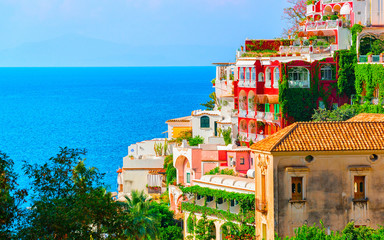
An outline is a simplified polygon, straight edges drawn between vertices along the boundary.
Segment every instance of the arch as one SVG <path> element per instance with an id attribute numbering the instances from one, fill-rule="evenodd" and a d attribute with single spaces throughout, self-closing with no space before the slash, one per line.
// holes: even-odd
<path id="1" fill-rule="evenodd" d="M 247 110 L 247 95 L 245 91 L 243 90 L 241 90 L 239 94 L 239 101 L 240 109 L 243 110 Z"/>
<path id="2" fill-rule="evenodd" d="M 240 122 L 240 131 L 243 132 L 247 132 L 247 121 L 244 119 L 243 118 Z"/>
<path id="3" fill-rule="evenodd" d="M 325 6 L 323 11 L 323 15 L 332 15 L 333 14 L 333 10 L 331 5 L 326 5 L 328 6 Z"/>
<path id="4" fill-rule="evenodd" d="M 248 94 L 248 110 L 251 111 L 255 111 L 256 104 L 256 100 L 255 93 L 251 90 Z"/>
<path id="5" fill-rule="evenodd" d="M 250 133 L 255 134 L 256 134 L 257 129 L 256 126 L 256 121 L 254 120 L 250 120 L 252 121 L 249 121 L 248 125 L 248 129 Z"/>
<path id="6" fill-rule="evenodd" d="M 349 3 L 343 3 L 345 4 L 341 7 L 340 12 L 341 15 L 350 15 L 351 11 L 351 5 L 350 7 Z"/>
<path id="7" fill-rule="evenodd" d="M 340 13 L 341 7 L 341 5 L 340 4 L 336 4 L 335 6 L 334 4 L 333 11 L 334 12 Z"/>
<path id="8" fill-rule="evenodd" d="M 251 70 L 251 81 L 254 82 L 256 81 L 256 69 L 253 67 Z"/>
<path id="9" fill-rule="evenodd" d="M 209 128 L 210 126 L 210 120 L 209 116 L 201 116 L 200 119 L 200 128 Z"/>
<path id="10" fill-rule="evenodd" d="M 216 227 L 213 220 L 209 220 L 203 217 L 197 223 L 197 227 L 201 229 L 204 229 L 204 232 L 209 234 L 209 235 L 208 239 L 216 239 Z"/>
<path id="11" fill-rule="evenodd" d="M 184 184 L 185 182 L 186 173 L 188 170 L 191 174 L 191 167 L 190 162 L 186 156 L 180 155 L 176 160 L 174 165 L 177 170 L 178 179 L 178 184 Z"/>
<path id="12" fill-rule="evenodd" d="M 266 88 L 270 88 L 271 86 L 271 70 L 268 66 L 265 72 L 265 86 Z"/>
<path id="13" fill-rule="evenodd" d="M 293 67 L 289 69 L 288 74 L 288 78 L 289 88 L 309 88 L 310 86 L 310 74 L 308 69 L 303 67 Z"/>
<path id="14" fill-rule="evenodd" d="M 240 237 L 240 233 L 238 225 L 234 223 L 231 222 L 227 222 L 223 224 L 220 229 L 220 233 L 222 237 L 222 239 L 232 239 L 237 236 Z"/>
<path id="15" fill-rule="evenodd" d="M 245 71 L 245 80 L 250 80 L 250 69 L 248 66 Z"/>
<path id="16" fill-rule="evenodd" d="M 278 88 L 279 87 L 280 77 L 280 71 L 279 67 L 275 67 L 274 69 L 274 73 L 273 86 L 274 88 Z"/>
<path id="17" fill-rule="evenodd" d="M 264 75 L 261 71 L 258 75 L 258 82 L 264 82 Z"/>

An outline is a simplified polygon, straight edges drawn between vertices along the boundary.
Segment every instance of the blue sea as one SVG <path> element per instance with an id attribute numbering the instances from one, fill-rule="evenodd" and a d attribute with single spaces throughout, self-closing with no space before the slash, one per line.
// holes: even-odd
<path id="1" fill-rule="evenodd" d="M 15 168 L 19 175 L 19 183 L 21 187 L 29 188 L 29 180 L 22 171 L 22 161 L 42 164 L 59 152 L 59 147 L 84 148 L 88 150 L 85 162 L 87 166 L 97 167 L 101 172 L 106 173 L 104 181 L 110 191 L 116 191 L 116 170 L 123 165 L 123 157 L 127 155 L 127 149 L 130 144 L 140 141 L 165 136 L 162 132 L 167 130 L 166 120 L 173 118 L 190 115 L 192 110 L 203 108 L 199 104 L 209 100 L 208 96 L 213 90 L 210 80 L 215 77 L 215 67 L 128 67 L 126 68 L 0 68 L 0 151 L 7 153 L 15 162 Z"/>

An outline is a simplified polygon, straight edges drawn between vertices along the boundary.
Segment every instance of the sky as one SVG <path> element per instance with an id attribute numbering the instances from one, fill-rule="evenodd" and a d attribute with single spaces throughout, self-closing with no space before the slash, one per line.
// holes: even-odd
<path id="1" fill-rule="evenodd" d="M 209 66 L 213 62 L 235 61 L 235 51 L 243 44 L 245 39 L 267 39 L 280 37 L 282 32 L 283 24 L 282 18 L 283 8 L 287 6 L 286 0 L 0 0 L 0 66 L 55 67 L 64 66 Z"/>

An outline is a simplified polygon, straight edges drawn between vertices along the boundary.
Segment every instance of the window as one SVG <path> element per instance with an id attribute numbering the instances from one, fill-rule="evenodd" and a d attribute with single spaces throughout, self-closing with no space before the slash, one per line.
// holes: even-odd
<path id="1" fill-rule="evenodd" d="M 199 200 L 203 198 L 203 196 L 198 194 L 197 195 L 197 200 Z"/>
<path id="2" fill-rule="evenodd" d="M 212 197 L 214 196 L 207 196 L 207 202 L 212 202 L 214 198 Z"/>
<path id="3" fill-rule="evenodd" d="M 365 199 L 365 176 L 354 176 L 354 199 L 357 200 L 361 200 Z"/>
<path id="4" fill-rule="evenodd" d="M 274 70 L 274 81 L 273 86 L 274 88 L 278 88 L 279 86 L 280 76 L 280 72 L 278 67 L 277 66 Z"/>
<path id="5" fill-rule="evenodd" d="M 261 188 L 262 192 L 261 194 L 262 196 L 262 203 L 265 203 L 266 201 L 266 183 L 265 176 L 264 173 L 261 177 L 261 181 L 262 189 Z"/>
<path id="6" fill-rule="evenodd" d="M 265 110 L 266 114 L 268 112 L 270 112 L 270 105 L 271 104 L 267 103 L 265 105 Z"/>
<path id="7" fill-rule="evenodd" d="M 325 106 L 324 101 L 319 101 L 319 108 L 321 109 L 325 109 Z"/>
<path id="8" fill-rule="evenodd" d="M 256 81 L 256 69 L 254 68 L 252 68 L 251 73 L 251 79 L 252 81 Z"/>
<path id="9" fill-rule="evenodd" d="M 186 176 L 186 182 L 189 183 L 190 183 L 190 175 L 192 175 L 188 172 Z"/>
<path id="10" fill-rule="evenodd" d="M 217 203 L 219 204 L 223 204 L 224 202 L 223 198 L 218 198 Z"/>
<path id="11" fill-rule="evenodd" d="M 302 185 L 303 187 L 303 178 L 301 177 L 293 177 L 291 178 L 292 182 L 291 190 L 292 192 L 292 200 L 303 200 Z"/>
<path id="12" fill-rule="evenodd" d="M 231 207 L 236 207 L 234 206 L 238 205 L 238 201 L 234 199 L 232 200 L 231 201 Z"/>
<path id="13" fill-rule="evenodd" d="M 288 84 L 289 82 L 289 88 L 309 88 L 310 86 L 310 75 L 308 69 L 307 69 L 303 67 L 294 67 L 290 69 L 289 70 L 289 79 Z"/>
<path id="14" fill-rule="evenodd" d="M 241 159 L 240 157 L 240 165 L 244 165 L 245 164 L 245 160 L 243 156 Z"/>
<path id="15" fill-rule="evenodd" d="M 335 72 L 332 65 L 328 64 L 321 66 L 321 80 L 334 80 L 335 78 L 334 73 L 335 75 Z"/>
<path id="16" fill-rule="evenodd" d="M 251 158 L 250 161 L 251 166 L 253 166 L 253 158 Z"/>
<path id="17" fill-rule="evenodd" d="M 267 240 L 267 225 L 263 223 L 262 226 L 262 236 L 263 238 L 261 239 L 266 240 Z"/>
<path id="18" fill-rule="evenodd" d="M 246 68 L 245 77 L 246 80 L 249 80 L 250 78 L 250 69 L 248 68 Z"/>
<path id="19" fill-rule="evenodd" d="M 266 88 L 270 88 L 271 86 L 271 72 L 270 68 L 267 68 L 266 71 L 266 79 L 265 79 L 266 81 L 265 86 Z"/>
<path id="20" fill-rule="evenodd" d="M 244 68 L 239 68 L 240 75 L 239 73 L 240 77 L 239 75 L 240 79 L 240 80 L 244 80 Z"/>
<path id="21" fill-rule="evenodd" d="M 200 127 L 203 128 L 209 128 L 210 126 L 210 120 L 208 116 L 202 116 L 200 119 Z"/>
<path id="22" fill-rule="evenodd" d="M 263 73 L 259 73 L 258 78 L 258 82 L 264 82 L 264 74 Z"/>
<path id="23" fill-rule="evenodd" d="M 280 110 L 279 104 L 274 104 L 274 120 L 279 120 L 279 116 Z"/>

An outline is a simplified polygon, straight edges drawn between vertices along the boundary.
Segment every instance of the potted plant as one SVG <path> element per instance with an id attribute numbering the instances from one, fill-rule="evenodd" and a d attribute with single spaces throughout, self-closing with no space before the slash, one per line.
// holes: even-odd
<path id="1" fill-rule="evenodd" d="M 287 56 L 292 56 L 292 53 L 288 53 Z"/>
<path id="2" fill-rule="evenodd" d="M 302 54 L 300 52 L 296 52 L 295 54 L 296 56 L 300 56 Z"/>
<path id="3" fill-rule="evenodd" d="M 211 82 L 213 85 L 214 87 L 215 85 L 216 78 L 215 78 L 211 80 Z"/>
<path id="4" fill-rule="evenodd" d="M 244 51 L 244 47 L 242 45 L 241 47 L 241 51 Z"/>
<path id="5" fill-rule="evenodd" d="M 127 156 L 132 160 L 134 159 L 134 156 L 132 155 Z"/>

